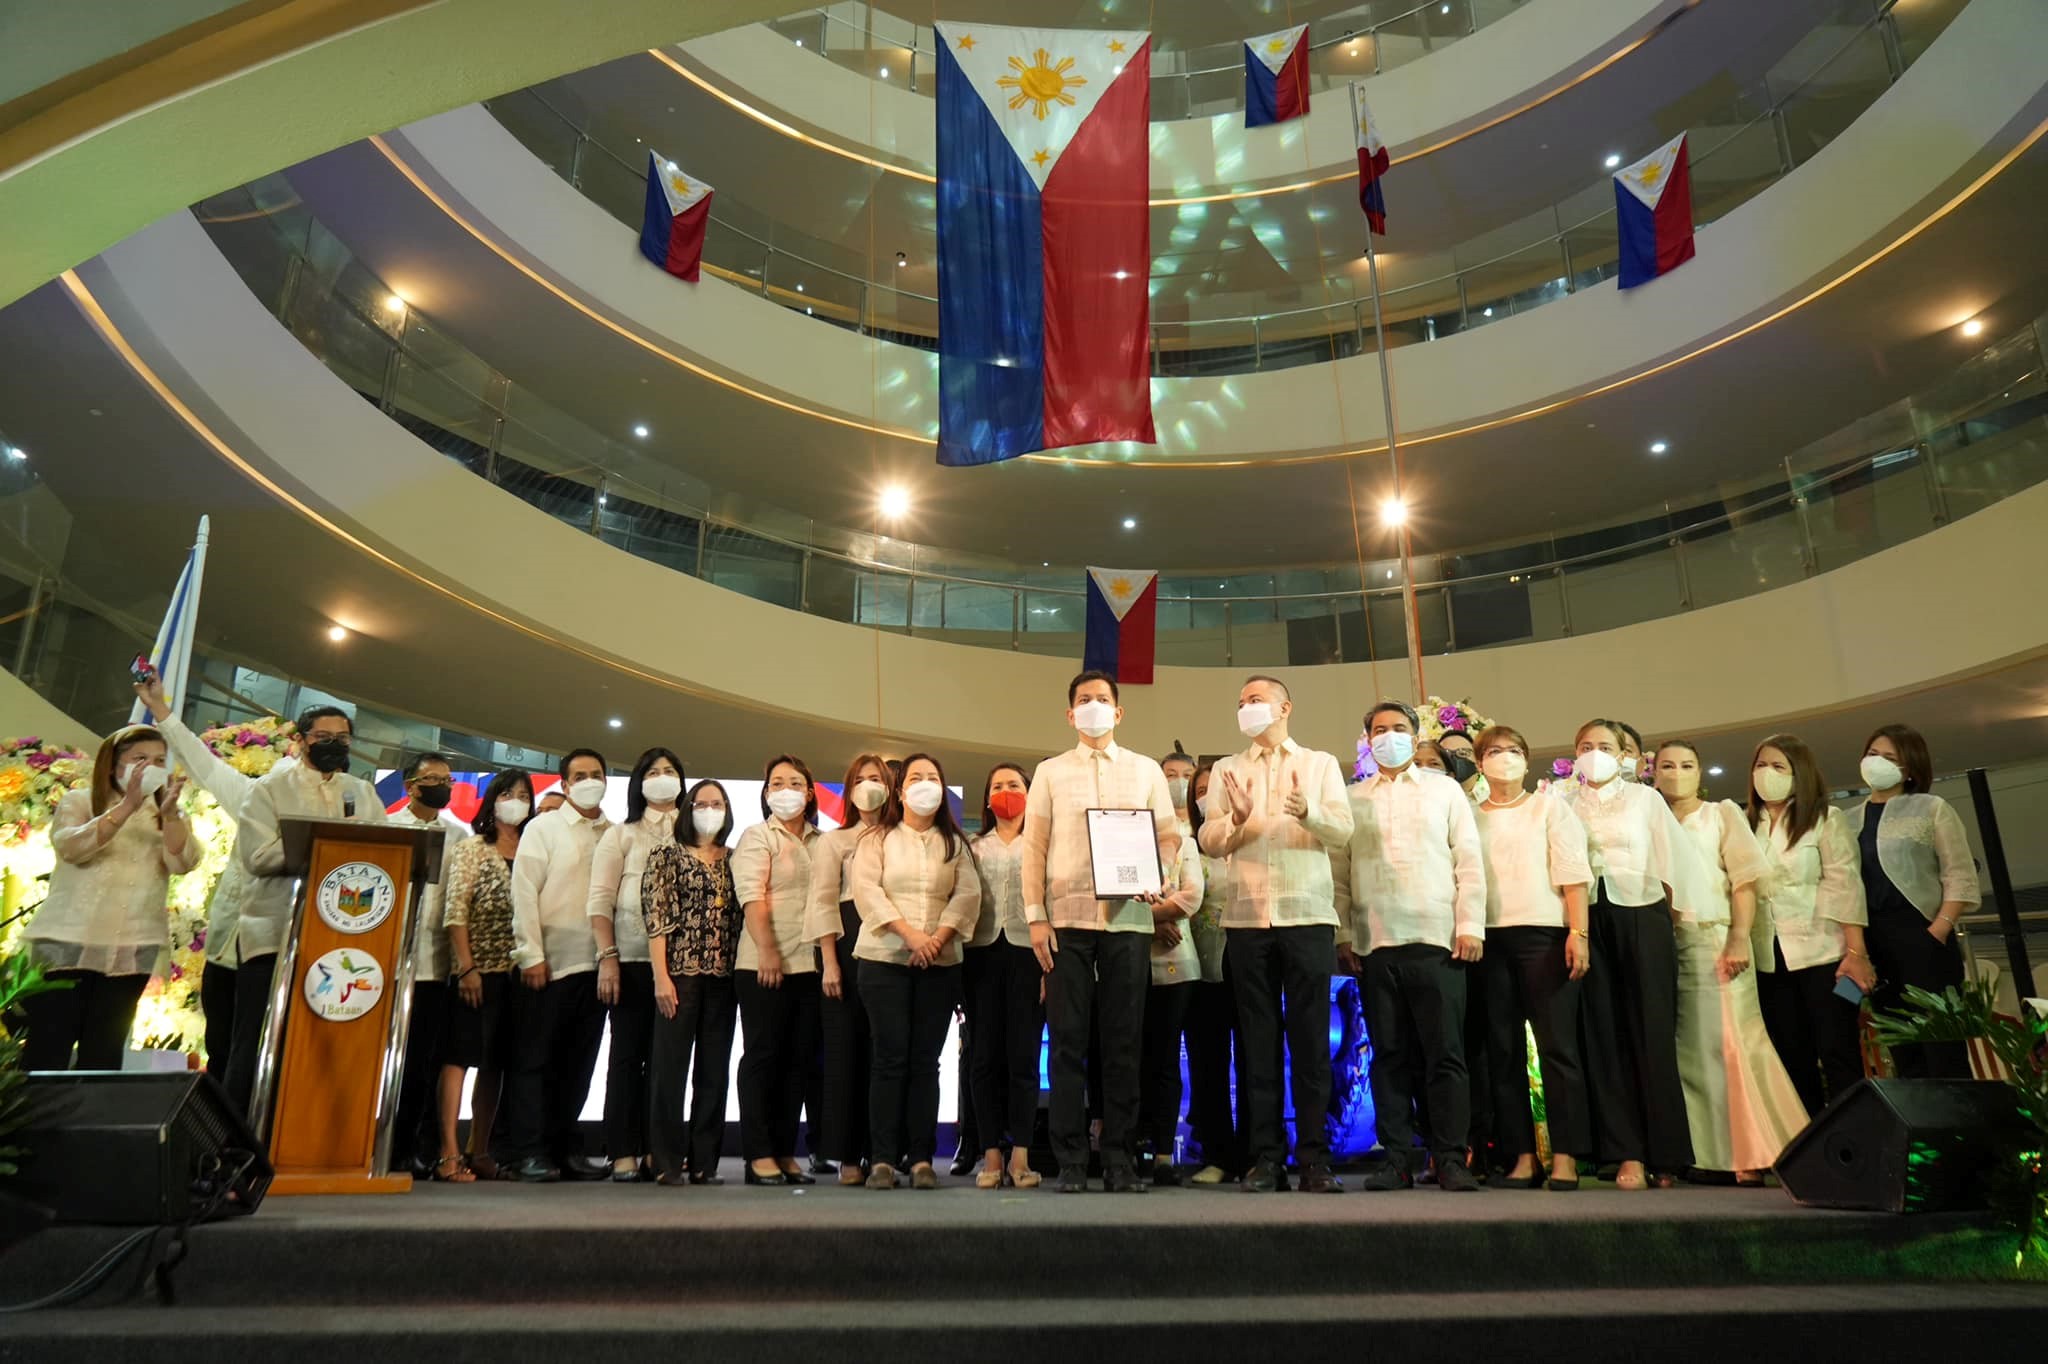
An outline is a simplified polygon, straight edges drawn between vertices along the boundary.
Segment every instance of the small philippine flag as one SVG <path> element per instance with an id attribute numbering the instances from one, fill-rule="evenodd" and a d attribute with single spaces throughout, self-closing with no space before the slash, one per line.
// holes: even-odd
<path id="1" fill-rule="evenodd" d="M 1245 127 L 1269 126 L 1307 115 L 1310 102 L 1308 63 L 1307 24 L 1246 39 Z"/>
<path id="2" fill-rule="evenodd" d="M 698 281 L 713 188 L 681 172 L 675 163 L 650 150 L 647 191 L 640 244 L 642 254 L 669 273 L 688 282 Z"/>
<path id="3" fill-rule="evenodd" d="M 1619 288 L 1630 289 L 1667 273 L 1695 256 L 1687 140 L 1683 133 L 1648 156 L 1614 173 L 1620 248 Z"/>
<path id="4" fill-rule="evenodd" d="M 1084 668 L 1108 673 L 1121 684 L 1148 684 L 1153 683 L 1157 605 L 1157 570 L 1137 571 L 1090 567 L 1088 573 Z"/>

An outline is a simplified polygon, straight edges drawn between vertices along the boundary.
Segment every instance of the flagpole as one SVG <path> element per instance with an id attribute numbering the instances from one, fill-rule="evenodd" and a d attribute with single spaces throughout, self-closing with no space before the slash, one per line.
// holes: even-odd
<path id="1" fill-rule="evenodd" d="M 192 582 L 185 617 L 174 654 L 176 691 L 165 692 L 181 713 L 187 698 L 187 691 L 208 546 L 210 538 L 210 517 L 202 514 L 192 553 Z"/>
<path id="2" fill-rule="evenodd" d="M 1384 326 L 1382 297 L 1372 225 L 1368 220 L 1365 235 L 1379 375 L 1382 393 L 1388 451 L 1392 464 L 1394 498 L 1404 511 L 1398 529 L 1405 643 L 1414 703 L 1419 704 L 1428 696 L 1424 686 L 1419 625 L 1404 488 L 1403 465 L 1397 437 L 1397 425 L 1388 344 Z M 1348 85 L 1355 129 L 1359 121 L 1357 82 Z"/>

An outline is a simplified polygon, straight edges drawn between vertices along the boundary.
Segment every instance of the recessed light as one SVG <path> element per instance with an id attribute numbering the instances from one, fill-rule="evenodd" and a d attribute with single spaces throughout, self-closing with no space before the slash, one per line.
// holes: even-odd
<path id="1" fill-rule="evenodd" d="M 1390 569 L 1385 572 L 1386 579 L 1391 581 L 1394 577 L 1394 571 Z"/>
<path id="2" fill-rule="evenodd" d="M 1649 452 L 1653 455 L 1663 455 L 1669 450 L 1668 442 L 1662 440 L 1658 440 L 1651 443 L 1649 447 Z"/>
<path id="3" fill-rule="evenodd" d="M 1118 280 L 1124 280 L 1130 278 L 1130 272 L 1126 270 L 1116 270 L 1113 277 Z"/>
<path id="4" fill-rule="evenodd" d="M 1708 776 L 1722 776 L 1725 770 L 1719 766 L 1712 766 L 1708 768 Z"/>
<path id="5" fill-rule="evenodd" d="M 650 428 L 644 424 L 636 424 L 633 428 L 633 433 L 635 437 L 643 440 L 648 438 L 651 433 Z"/>
<path id="6" fill-rule="evenodd" d="M 878 500 L 878 508 L 882 516 L 893 520 L 902 518 L 910 511 L 911 497 L 908 489 L 900 485 L 893 485 L 882 490 Z"/>
<path id="7" fill-rule="evenodd" d="M 1621 156 L 1617 153 L 1610 153 L 1605 158 L 1603 162 L 1604 169 L 1612 170 L 1618 168 L 1621 163 Z"/>
<path id="8" fill-rule="evenodd" d="M 805 46 L 803 39 L 797 38 L 794 43 L 800 48 Z"/>
<path id="9" fill-rule="evenodd" d="M 28 459 L 28 452 L 20 447 L 9 444 L 6 448 L 6 458 L 12 462 L 20 462 Z"/>
<path id="10" fill-rule="evenodd" d="M 399 294 L 393 293 L 388 295 L 384 301 L 384 306 L 387 311 L 394 313 L 402 313 L 407 306 L 406 302 Z"/>
<path id="11" fill-rule="evenodd" d="M 623 727 L 623 718 L 613 717 L 608 720 L 608 727 L 615 730 Z"/>
<path id="12" fill-rule="evenodd" d="M 344 627 L 335 625 L 330 627 L 327 633 L 330 640 L 334 642 L 339 642 L 345 639 L 348 633 Z"/>
<path id="13" fill-rule="evenodd" d="M 888 66 L 880 67 L 879 75 L 880 79 L 887 80 L 890 74 Z"/>
<path id="14" fill-rule="evenodd" d="M 1443 3 L 1440 8 L 1440 13 L 1447 15 L 1451 12 L 1451 5 L 1448 3 Z"/>
<path id="15" fill-rule="evenodd" d="M 1042 567 L 1049 567 L 1049 561 L 1042 561 Z"/>
<path id="16" fill-rule="evenodd" d="M 601 492 L 597 498 L 597 504 L 601 507 L 607 505 L 607 495 Z"/>
<path id="17" fill-rule="evenodd" d="M 1482 309 L 1482 316 L 1490 318 L 1493 314 L 1493 309 L 1490 305 Z"/>
<path id="18" fill-rule="evenodd" d="M 1981 318 L 1972 318 L 1962 324 L 1961 331 L 1965 337 L 1976 337 L 1984 331 L 1985 325 Z"/>
<path id="19" fill-rule="evenodd" d="M 676 173 L 678 169 L 677 163 L 669 160 L 666 164 L 666 169 L 671 173 Z"/>
<path id="20" fill-rule="evenodd" d="M 907 265 L 907 256 L 905 252 L 899 251 L 895 254 L 896 267 L 901 268 Z"/>
<path id="21" fill-rule="evenodd" d="M 1123 65 L 1119 63 L 1113 66 L 1113 75 L 1120 75 L 1123 69 Z"/>
<path id="22" fill-rule="evenodd" d="M 1380 509 L 1380 517 L 1382 525 L 1391 528 L 1404 526 L 1408 518 L 1408 509 L 1404 501 L 1398 498 L 1391 498 L 1382 502 Z"/>
<path id="23" fill-rule="evenodd" d="M 1135 530 L 1138 524 L 1136 518 L 1132 517 L 1125 517 L 1122 522 L 1123 529 L 1128 530 Z"/>
<path id="24" fill-rule="evenodd" d="M 814 316 L 814 308 L 807 306 L 805 310 L 807 316 Z"/>
<path id="25" fill-rule="evenodd" d="M 797 292 L 801 293 L 805 292 L 805 286 L 802 282 L 798 282 L 795 287 Z"/>

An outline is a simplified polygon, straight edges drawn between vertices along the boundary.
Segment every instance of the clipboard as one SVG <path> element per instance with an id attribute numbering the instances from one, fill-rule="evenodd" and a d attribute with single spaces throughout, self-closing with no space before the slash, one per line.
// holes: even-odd
<path id="1" fill-rule="evenodd" d="M 1164 887 L 1164 873 L 1159 853 L 1157 823 L 1152 809 L 1089 808 L 1084 812 L 1089 839 L 1092 885 L 1097 900 L 1126 900 L 1147 894 L 1158 894 Z"/>

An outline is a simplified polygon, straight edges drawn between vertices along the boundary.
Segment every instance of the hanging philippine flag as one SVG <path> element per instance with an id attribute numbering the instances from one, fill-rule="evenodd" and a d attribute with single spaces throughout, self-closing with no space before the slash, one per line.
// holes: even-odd
<path id="1" fill-rule="evenodd" d="M 1245 127 L 1258 127 L 1284 122 L 1307 115 L 1309 107 L 1307 24 L 1246 40 Z"/>
<path id="2" fill-rule="evenodd" d="M 1694 256 L 1689 160 L 1684 133 L 1648 156 L 1614 173 L 1620 253 L 1619 288 L 1632 288 L 1663 275 Z"/>
<path id="3" fill-rule="evenodd" d="M 1121 684 L 1149 684 L 1153 682 L 1157 605 L 1157 572 L 1090 568 L 1088 572 L 1084 669 L 1105 671 Z"/>
<path id="4" fill-rule="evenodd" d="M 1356 83 L 1352 87 L 1359 175 L 1359 199 L 1371 232 L 1380 235 L 1386 235 L 1386 211 L 1381 182 L 1391 165 L 1389 151 L 1370 115 L 1363 89 Z"/>
<path id="5" fill-rule="evenodd" d="M 675 163 L 650 150 L 648 184 L 640 243 L 642 254 L 671 274 L 691 283 L 698 281 L 713 188 L 682 173 Z"/>
<path id="6" fill-rule="evenodd" d="M 1155 441 L 1150 395 L 1149 310 L 1149 34 L 940 23 L 938 37 L 937 137 L 939 282 L 939 464 L 988 464 L 1034 451 L 1109 441 Z"/>

